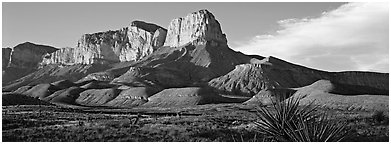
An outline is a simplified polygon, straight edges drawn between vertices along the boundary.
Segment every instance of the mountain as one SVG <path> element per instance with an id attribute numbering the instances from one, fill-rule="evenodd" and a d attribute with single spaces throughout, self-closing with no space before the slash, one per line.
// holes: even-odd
<path id="1" fill-rule="evenodd" d="M 227 94 L 235 95 L 252 96 L 265 89 L 288 88 L 296 88 L 306 86 L 322 79 L 329 80 L 333 82 L 343 84 L 344 88 L 357 89 L 366 89 L 356 93 L 357 94 L 388 94 L 388 74 L 383 73 L 361 72 L 329 72 L 317 70 L 294 64 L 282 60 L 274 57 L 267 57 L 254 64 L 247 64 L 237 65 L 234 70 L 227 74 L 211 80 L 209 86 L 213 87 L 218 91 Z"/>
<path id="2" fill-rule="evenodd" d="M 2 49 L 3 58 L 3 64 L 2 68 L 3 74 L 3 79 L 2 81 L 3 85 L 10 81 L 17 79 L 32 72 L 38 68 L 38 64 L 42 61 L 42 56 L 48 53 L 52 53 L 58 49 L 50 46 L 40 45 L 29 42 L 25 42 L 25 43 L 20 44 L 11 49 L 9 48 Z"/>
<path id="3" fill-rule="evenodd" d="M 92 73 L 106 70 L 112 68 L 110 65 L 115 62 L 128 61 L 135 61 L 144 57 L 156 50 L 156 48 L 163 45 L 166 35 L 167 30 L 159 26 L 140 21 L 133 21 L 130 26 L 116 31 L 109 31 L 83 35 L 78 41 L 78 44 L 76 48 L 62 48 L 58 50 L 56 49 L 52 51 L 47 50 L 47 46 L 40 46 L 39 48 L 35 48 L 37 52 L 39 52 L 37 56 L 32 58 L 28 57 L 26 59 L 32 59 L 34 63 L 24 64 L 34 67 L 28 70 L 24 70 L 22 74 L 16 74 L 14 73 L 24 67 L 24 65 L 20 66 L 12 63 L 12 69 L 6 71 L 6 75 L 10 73 L 9 80 L 3 80 L 4 87 L 3 88 L 4 91 L 10 91 L 15 90 L 19 87 L 25 85 L 33 85 L 41 83 L 49 83 L 63 79 L 67 79 L 72 81 L 76 81 Z M 18 46 L 13 49 L 19 49 L 19 47 L 27 47 L 26 44 L 22 44 L 22 46 Z M 28 54 L 28 52 L 24 52 L 16 51 L 19 53 Z"/>
<path id="4" fill-rule="evenodd" d="M 254 59 L 239 52 L 234 51 L 228 47 L 225 35 L 222 33 L 220 25 L 211 13 L 206 10 L 200 10 L 200 11 L 192 13 L 184 17 L 172 20 L 168 29 L 166 40 L 164 46 L 145 58 L 141 60 L 131 68 L 123 75 L 113 80 L 113 82 L 130 83 L 152 83 L 166 88 L 173 87 L 198 86 L 206 83 L 213 78 L 225 74 L 234 69 L 236 65 L 247 63 Z"/>
<path id="5" fill-rule="evenodd" d="M 33 63 L 40 69 L 35 69 L 22 77 L 12 81 L 3 86 L 3 91 L 13 91 L 13 93 L 35 97 L 41 100 L 60 105 L 112 107 L 130 108 L 135 107 L 152 107 L 185 106 L 221 103 L 269 104 L 273 101 L 286 99 L 290 96 L 294 97 L 317 98 L 322 96 L 314 96 L 313 92 L 321 91 L 321 95 L 326 94 L 333 94 L 338 96 L 356 98 L 355 95 L 388 95 L 388 73 L 360 72 L 355 71 L 341 72 L 329 72 L 309 68 L 295 64 L 270 56 L 247 55 L 233 50 L 227 45 L 226 35 L 222 32 L 220 24 L 212 13 L 206 10 L 199 10 L 183 17 L 172 20 L 166 30 L 157 25 L 140 21 L 134 21 L 127 27 L 114 31 L 109 31 L 83 35 L 74 48 L 63 48 L 54 52 L 47 52 L 41 55 L 41 61 Z M 3 55 L 7 56 L 7 52 L 3 50 Z"/>

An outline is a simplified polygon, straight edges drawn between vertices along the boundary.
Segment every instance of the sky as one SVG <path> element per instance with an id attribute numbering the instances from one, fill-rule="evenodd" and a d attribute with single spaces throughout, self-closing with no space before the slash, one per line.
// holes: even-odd
<path id="1" fill-rule="evenodd" d="M 12 3 L 2 2 L 2 47 L 12 47 L 27 41 L 35 43 L 53 46 L 58 48 L 67 47 L 75 47 L 78 39 L 84 34 L 118 29 L 128 26 L 133 20 L 140 20 L 156 24 L 166 28 L 172 19 L 185 16 L 190 13 L 202 9 L 208 9 L 220 23 L 223 31 L 227 36 L 229 48 L 248 54 L 255 54 L 263 56 L 274 56 L 290 62 L 313 68 L 330 71 L 341 71 L 352 70 L 388 72 L 388 4 L 380 3 L 349 3 L 289 2 L 270 3 L 265 2 L 249 3 L 203 3 L 199 2 L 195 3 L 155 3 L 75 3 Z"/>

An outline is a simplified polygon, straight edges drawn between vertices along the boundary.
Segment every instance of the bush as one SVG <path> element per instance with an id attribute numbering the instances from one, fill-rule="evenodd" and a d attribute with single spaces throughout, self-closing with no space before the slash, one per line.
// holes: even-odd
<path id="1" fill-rule="evenodd" d="M 267 136 L 273 139 L 273 141 L 280 141 L 311 142 L 319 142 L 340 141 L 346 136 L 348 132 L 346 128 L 347 123 L 342 123 L 330 120 L 328 116 L 324 113 L 317 112 L 316 109 L 319 107 L 311 105 L 313 103 L 303 106 L 299 106 L 299 99 L 291 98 L 287 100 L 279 102 L 273 102 L 272 110 L 269 110 L 265 107 L 258 108 L 257 113 L 258 119 L 255 123 L 258 132 Z"/>
<path id="2" fill-rule="evenodd" d="M 375 122 L 380 123 L 386 120 L 386 115 L 385 117 L 384 111 L 375 111 L 372 116 L 372 118 Z"/>

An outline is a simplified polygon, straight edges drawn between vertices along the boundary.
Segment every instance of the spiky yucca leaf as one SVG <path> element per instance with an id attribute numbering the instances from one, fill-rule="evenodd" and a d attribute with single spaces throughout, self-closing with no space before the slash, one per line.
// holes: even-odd
<path id="1" fill-rule="evenodd" d="M 340 124 L 329 120 L 328 116 L 324 113 L 317 112 L 316 110 L 319 106 L 313 106 L 313 103 L 303 106 L 299 106 L 300 99 L 289 98 L 288 100 L 279 102 L 273 102 L 273 106 L 271 110 L 269 110 L 265 107 L 262 107 L 257 110 L 257 114 L 259 119 L 255 123 L 259 132 L 267 136 L 273 137 L 277 141 L 296 141 L 303 142 L 326 141 L 338 141 L 342 140 L 347 133 L 346 128 L 345 130 L 346 124 L 344 123 Z"/>

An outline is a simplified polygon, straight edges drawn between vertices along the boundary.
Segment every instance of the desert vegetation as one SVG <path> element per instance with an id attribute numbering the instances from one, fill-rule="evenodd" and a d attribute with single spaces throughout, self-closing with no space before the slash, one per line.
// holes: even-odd
<path id="1" fill-rule="evenodd" d="M 238 104 L 222 104 L 204 105 L 180 108 L 167 108 L 159 111 L 155 109 L 134 110 L 114 109 L 104 109 L 94 108 L 81 110 L 54 106 L 34 106 L 30 105 L 10 106 L 3 106 L 3 126 L 2 133 L 4 142 L 15 141 L 134 141 L 164 141 L 195 142 L 199 141 L 236 142 L 289 141 L 388 141 L 388 124 L 384 121 L 379 124 L 373 116 L 373 112 L 363 111 L 346 111 L 326 109 L 319 107 L 300 106 L 293 100 L 288 103 L 266 107 L 261 107 Z M 283 118 L 291 118 L 281 125 L 277 122 Z M 285 133 L 277 133 L 282 128 Z M 271 122 L 266 125 L 261 122 Z M 286 108 L 293 108 L 292 111 Z M 387 118 L 386 113 L 382 114 Z M 346 127 L 339 127 L 341 124 Z M 283 114 L 278 116 L 274 114 Z"/>
<path id="2" fill-rule="evenodd" d="M 259 133 L 263 134 L 269 137 L 274 141 L 278 141 L 287 142 L 291 141 L 300 142 L 320 142 L 341 141 L 348 134 L 347 123 L 339 121 L 331 120 L 327 114 L 317 110 L 318 106 L 315 106 L 310 103 L 304 106 L 299 106 L 301 100 L 293 98 L 282 102 L 274 102 L 271 110 L 264 107 L 259 108 L 258 113 L 258 119 L 255 123 Z"/>

